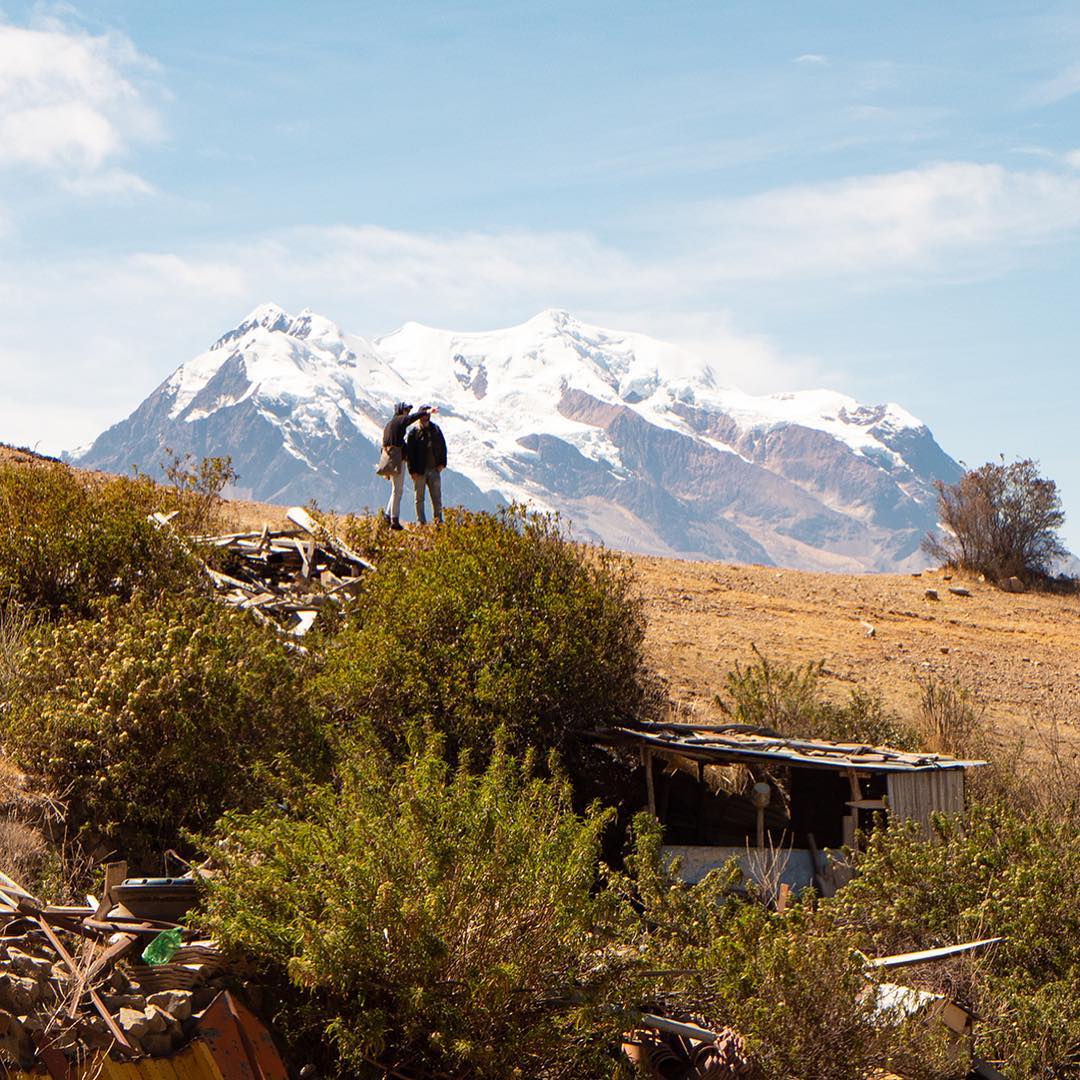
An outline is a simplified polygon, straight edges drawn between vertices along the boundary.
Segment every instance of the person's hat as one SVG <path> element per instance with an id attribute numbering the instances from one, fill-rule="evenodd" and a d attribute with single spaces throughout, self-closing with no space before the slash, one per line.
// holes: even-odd
<path id="1" fill-rule="evenodd" d="M 408 403 L 402 402 L 398 402 L 395 406 L 395 414 L 404 414 L 409 412 L 412 406 Z"/>

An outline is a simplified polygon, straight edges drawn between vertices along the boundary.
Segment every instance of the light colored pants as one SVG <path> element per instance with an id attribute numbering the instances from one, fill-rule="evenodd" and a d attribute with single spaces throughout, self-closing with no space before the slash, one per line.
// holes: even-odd
<path id="1" fill-rule="evenodd" d="M 399 518 L 404 485 L 405 467 L 403 463 L 396 474 L 391 474 L 388 478 L 391 484 L 391 490 L 386 509 L 386 513 L 391 519 L 395 520 Z"/>
<path id="2" fill-rule="evenodd" d="M 415 504 L 417 521 L 421 524 L 426 524 L 425 507 L 425 492 L 429 491 L 431 496 L 433 520 L 441 524 L 443 520 L 441 493 L 441 472 L 437 469 L 433 469 L 423 474 L 412 474 L 415 493 Z"/>

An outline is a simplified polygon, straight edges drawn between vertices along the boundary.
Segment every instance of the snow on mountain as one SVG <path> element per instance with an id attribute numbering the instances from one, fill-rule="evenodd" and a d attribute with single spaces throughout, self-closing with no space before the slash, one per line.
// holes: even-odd
<path id="1" fill-rule="evenodd" d="M 837 569 L 884 569 L 919 564 L 918 540 L 933 523 L 933 481 L 954 479 L 960 468 L 937 445 L 926 426 L 897 404 L 865 406 L 842 394 L 822 390 L 754 397 L 720 383 L 710 364 L 678 347 L 642 335 L 585 325 L 564 311 L 548 310 L 508 330 L 461 334 L 411 323 L 369 343 L 307 309 L 294 317 L 265 303 L 163 382 L 130 417 L 106 431 L 79 457 L 80 463 L 124 472 L 132 463 L 153 472 L 166 445 L 198 455 L 231 453 L 245 491 L 261 499 L 317 500 L 344 510 L 382 503 L 387 485 L 373 474 L 381 429 L 396 400 L 436 404 L 451 450 L 450 501 L 487 508 L 513 499 L 566 514 L 581 536 L 636 550 Z"/>

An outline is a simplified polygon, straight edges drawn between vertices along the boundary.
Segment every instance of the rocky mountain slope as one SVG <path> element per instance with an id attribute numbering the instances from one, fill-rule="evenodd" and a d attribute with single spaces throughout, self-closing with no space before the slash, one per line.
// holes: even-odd
<path id="1" fill-rule="evenodd" d="M 381 428 L 396 400 L 439 404 L 452 459 L 444 484 L 448 502 L 484 509 L 513 499 L 558 512 L 573 521 L 576 535 L 630 551 L 828 570 L 896 570 L 920 566 L 919 540 L 935 522 L 935 479 L 952 482 L 961 472 L 923 424 L 897 405 L 866 406 L 836 392 L 814 391 L 754 397 L 720 384 L 711 365 L 675 346 L 640 335 L 587 326 L 563 311 L 545 311 L 518 327 L 483 333 L 455 333 L 413 324 L 368 343 L 308 310 L 295 317 L 267 303 L 170 376 L 130 415 L 73 457 L 81 465 L 116 471 L 158 469 L 166 446 L 198 455 L 231 454 L 243 495 L 270 502 L 317 502 L 343 511 L 382 505 L 387 484 L 373 474 Z"/>

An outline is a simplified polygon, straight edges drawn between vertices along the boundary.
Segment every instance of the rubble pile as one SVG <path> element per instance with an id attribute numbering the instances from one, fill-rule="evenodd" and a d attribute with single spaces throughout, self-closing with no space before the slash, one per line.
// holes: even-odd
<path id="1" fill-rule="evenodd" d="M 302 636 L 312 627 L 320 611 L 329 605 L 342 603 L 346 595 L 358 585 L 362 574 L 375 568 L 319 523 L 302 507 L 292 507 L 286 514 L 294 529 L 272 530 L 266 525 L 259 531 L 192 537 L 194 543 L 221 551 L 217 568 L 206 565 L 206 571 L 222 599 L 295 636 Z M 154 515 L 160 525 L 168 525 L 167 515 Z"/>
<path id="2" fill-rule="evenodd" d="M 17 1067 L 31 1068 L 49 1055 L 80 1061 L 96 1050 L 128 1058 L 168 1056 L 191 1039 L 200 1017 L 224 987 L 225 959 L 215 943 L 171 922 L 146 918 L 111 902 L 107 886 L 104 900 L 83 907 L 45 905 L 0 872 L 0 1058 Z"/>

